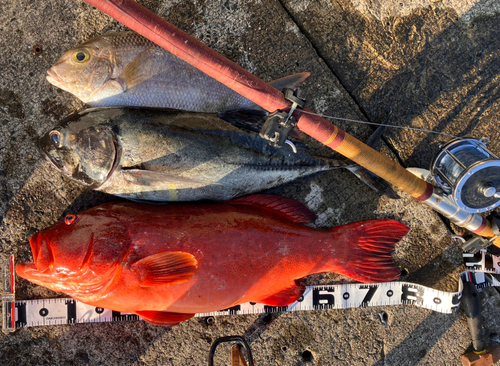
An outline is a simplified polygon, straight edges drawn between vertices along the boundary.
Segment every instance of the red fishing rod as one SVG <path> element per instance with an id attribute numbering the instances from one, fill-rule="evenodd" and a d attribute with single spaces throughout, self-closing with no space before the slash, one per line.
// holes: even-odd
<path id="1" fill-rule="evenodd" d="M 292 103 L 286 99 L 282 93 L 236 64 L 132 0 L 83 0 L 88 3 L 205 73 L 270 112 L 280 111 L 289 111 Z M 464 211 L 453 202 L 444 197 L 430 184 L 418 177 L 388 158 L 319 116 L 301 112 L 307 110 L 295 109 L 293 115 L 297 120 L 297 126 L 305 133 L 379 176 L 419 200 L 429 205 L 459 226 L 464 227 L 481 236 L 488 238 L 496 238 L 489 221 L 476 213 Z M 495 239 L 494 244 L 500 247 L 500 239 Z"/>

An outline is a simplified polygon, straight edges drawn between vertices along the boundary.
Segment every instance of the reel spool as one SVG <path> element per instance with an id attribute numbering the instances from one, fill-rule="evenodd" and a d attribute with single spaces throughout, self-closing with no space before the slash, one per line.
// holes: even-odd
<path id="1" fill-rule="evenodd" d="M 432 162 L 430 172 L 435 181 L 444 192 L 451 197 L 460 208 L 469 213 L 480 213 L 491 210 L 500 205 L 500 159 L 488 150 L 484 144 L 489 140 L 485 139 L 480 141 L 472 139 L 454 139 L 443 146 Z"/>

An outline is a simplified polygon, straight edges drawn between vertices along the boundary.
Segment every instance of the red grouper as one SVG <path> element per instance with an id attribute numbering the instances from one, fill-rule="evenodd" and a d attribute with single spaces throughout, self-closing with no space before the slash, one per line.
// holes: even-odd
<path id="1" fill-rule="evenodd" d="M 394 280 L 400 275 L 399 268 L 394 265 L 391 254 L 395 244 L 401 240 L 409 230 L 405 225 L 390 219 L 369 220 L 328 229 L 317 229 L 298 224 L 314 221 L 315 215 L 301 204 L 292 199 L 269 195 L 254 195 L 226 202 L 156 205 L 132 203 L 107 203 L 67 217 L 51 227 L 34 234 L 30 240 L 34 263 L 18 264 L 15 269 L 18 275 L 37 284 L 65 293 L 84 303 L 121 312 L 135 313 L 152 324 L 172 326 L 199 314 L 228 308 L 246 302 L 255 302 L 275 306 L 285 306 L 299 299 L 305 289 L 294 281 L 310 274 L 322 272 L 336 272 L 363 282 L 377 282 Z"/>

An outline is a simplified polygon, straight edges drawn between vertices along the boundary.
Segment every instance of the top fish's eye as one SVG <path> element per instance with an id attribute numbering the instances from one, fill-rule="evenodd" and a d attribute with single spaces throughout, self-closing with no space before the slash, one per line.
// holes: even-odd
<path id="1" fill-rule="evenodd" d="M 75 214 L 70 214 L 66 216 L 64 221 L 67 226 L 71 225 L 76 221 L 77 217 L 77 215 Z"/>
<path id="2" fill-rule="evenodd" d="M 81 51 L 79 51 L 74 54 L 73 53 L 73 58 L 75 62 L 80 63 L 82 63 L 88 60 L 90 56 L 89 55 L 87 52 Z"/>
<path id="3" fill-rule="evenodd" d="M 50 136 L 49 134 L 51 142 L 57 147 L 61 147 L 62 143 L 61 135 L 59 131 L 51 131 Z"/>

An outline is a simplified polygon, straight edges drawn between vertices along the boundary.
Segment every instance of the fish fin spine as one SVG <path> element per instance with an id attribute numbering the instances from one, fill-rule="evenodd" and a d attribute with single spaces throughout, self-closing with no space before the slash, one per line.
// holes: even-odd
<path id="1" fill-rule="evenodd" d="M 166 312 L 167 311 L 151 311 L 146 310 L 142 311 L 136 311 L 134 312 L 142 318 L 142 319 L 151 324 L 159 326 L 173 326 L 177 325 L 181 322 L 189 319 L 195 316 L 195 314 Z"/>
<path id="2" fill-rule="evenodd" d="M 192 254 L 184 252 L 163 252 L 148 256 L 132 264 L 131 268 L 137 275 L 141 286 L 146 287 L 150 287 L 170 285 L 186 282 L 195 274 L 198 266 L 198 262 Z"/>
<path id="3" fill-rule="evenodd" d="M 389 219 L 375 219 L 341 226 L 330 229 L 334 237 L 338 237 L 339 232 L 344 233 L 348 238 L 349 247 L 345 249 L 345 257 L 340 265 L 337 257 L 334 271 L 348 276 L 358 281 L 367 283 L 372 282 L 384 282 L 391 281 L 399 277 L 400 273 L 400 269 L 395 264 L 392 257 L 392 252 L 396 244 L 408 233 L 409 229 L 407 226 L 397 221 Z"/>
<path id="4" fill-rule="evenodd" d="M 316 215 L 311 211 L 299 202 L 293 199 L 280 196 L 261 194 L 238 198 L 227 202 L 231 204 L 245 204 L 263 208 L 272 211 L 285 217 L 296 223 L 308 223 L 316 220 Z"/>

